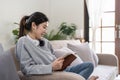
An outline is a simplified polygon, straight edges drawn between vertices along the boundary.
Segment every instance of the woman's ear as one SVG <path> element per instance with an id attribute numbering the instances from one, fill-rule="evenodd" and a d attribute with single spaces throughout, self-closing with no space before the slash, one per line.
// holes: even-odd
<path id="1" fill-rule="evenodd" d="M 32 30 L 36 30 L 37 27 L 35 23 L 36 22 L 32 22 L 31 27 L 32 25 Z"/>

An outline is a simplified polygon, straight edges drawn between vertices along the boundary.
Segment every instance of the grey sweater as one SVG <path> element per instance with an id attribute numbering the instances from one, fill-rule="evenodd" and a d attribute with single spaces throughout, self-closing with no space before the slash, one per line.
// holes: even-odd
<path id="1" fill-rule="evenodd" d="M 22 72 L 26 75 L 39 74 L 51 74 L 52 72 L 52 67 L 51 63 L 56 59 L 55 54 L 54 56 L 52 47 L 47 39 L 44 39 L 45 43 L 45 45 L 43 46 L 37 46 L 25 36 L 21 37 L 18 41 L 16 45 L 16 55 L 20 63 L 20 67 Z"/>

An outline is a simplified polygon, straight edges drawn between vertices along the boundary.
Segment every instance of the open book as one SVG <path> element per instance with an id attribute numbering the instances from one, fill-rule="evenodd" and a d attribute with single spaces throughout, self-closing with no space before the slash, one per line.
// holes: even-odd
<path id="1" fill-rule="evenodd" d="M 68 54 L 64 56 L 64 60 L 63 65 L 61 69 L 58 71 L 62 71 L 63 70 L 73 62 L 76 58 L 77 57 L 73 54 Z"/>

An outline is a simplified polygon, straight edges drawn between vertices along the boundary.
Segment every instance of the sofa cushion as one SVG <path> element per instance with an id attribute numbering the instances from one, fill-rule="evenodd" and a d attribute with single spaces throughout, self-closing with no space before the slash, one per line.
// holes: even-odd
<path id="1" fill-rule="evenodd" d="M 94 59 L 95 60 L 94 58 L 97 58 L 94 56 L 93 58 L 93 55 L 96 55 L 92 53 L 90 48 L 88 42 L 84 43 L 78 44 L 73 44 L 69 43 L 67 44 L 68 48 L 69 48 L 78 54 L 83 61 L 86 62 L 92 62 L 96 68 L 97 64 L 96 66 Z M 97 61 L 96 60 L 96 62 L 97 62 Z"/>
<path id="2" fill-rule="evenodd" d="M 35 75 L 28 78 L 30 80 L 85 80 L 83 77 L 75 73 L 67 72 L 53 72 L 52 74 L 44 75 Z"/>
<path id="3" fill-rule="evenodd" d="M 52 40 L 54 41 L 49 41 L 52 45 L 53 49 L 58 49 L 63 47 L 67 47 L 67 43 L 70 43 L 77 44 L 81 42 L 78 40 Z"/>
<path id="4" fill-rule="evenodd" d="M 67 54 L 71 54 L 71 53 L 75 55 L 77 58 L 69 65 L 71 66 L 76 65 L 82 63 L 83 63 L 83 62 L 80 57 L 76 54 L 74 53 L 76 52 L 74 52 L 68 48 L 66 47 L 65 47 L 58 49 L 54 49 L 55 56 L 58 58 L 59 57 L 61 57 Z"/>
<path id="5" fill-rule="evenodd" d="M 91 49 L 92 50 L 90 50 L 93 57 L 95 66 L 97 66 L 99 61 L 99 59 L 96 53 Z"/>
<path id="6" fill-rule="evenodd" d="M 118 71 L 118 68 L 115 66 L 103 65 L 99 65 L 96 67 L 95 68 L 92 74 L 91 73 L 91 77 L 93 75 L 99 76 L 99 80 L 114 80 Z"/>

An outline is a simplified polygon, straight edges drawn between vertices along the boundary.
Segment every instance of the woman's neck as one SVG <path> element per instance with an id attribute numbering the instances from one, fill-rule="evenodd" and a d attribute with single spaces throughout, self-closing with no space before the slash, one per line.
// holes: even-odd
<path id="1" fill-rule="evenodd" d="M 28 34 L 32 39 L 36 39 L 34 35 L 35 34 L 29 33 Z"/>

